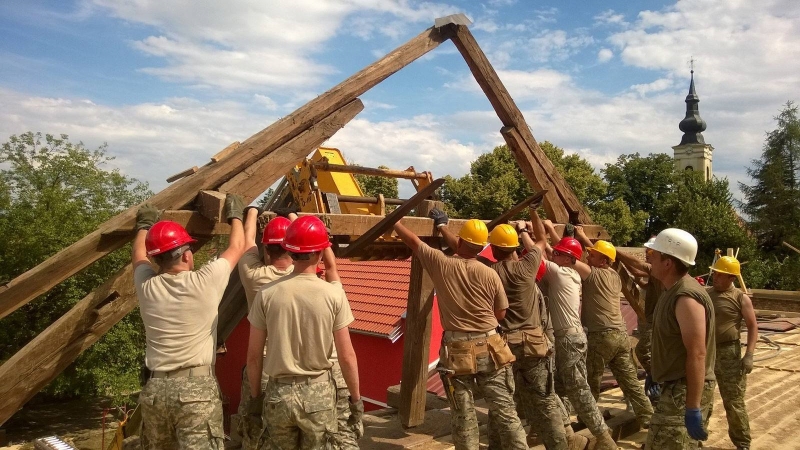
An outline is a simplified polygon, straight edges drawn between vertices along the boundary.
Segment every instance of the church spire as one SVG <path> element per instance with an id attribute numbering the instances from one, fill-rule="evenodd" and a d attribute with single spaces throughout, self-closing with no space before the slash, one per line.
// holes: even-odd
<path id="1" fill-rule="evenodd" d="M 684 132 L 681 141 L 679 145 L 690 144 L 705 144 L 702 133 L 706 128 L 706 122 L 700 117 L 698 108 L 699 98 L 696 92 L 693 77 L 694 72 L 692 68 L 691 73 L 691 79 L 689 92 L 685 99 L 686 107 L 686 113 L 685 117 L 679 124 L 679 129 Z"/>

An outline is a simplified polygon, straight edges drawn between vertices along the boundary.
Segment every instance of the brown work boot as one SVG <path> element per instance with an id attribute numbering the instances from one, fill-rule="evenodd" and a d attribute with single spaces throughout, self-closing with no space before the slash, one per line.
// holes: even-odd
<path id="1" fill-rule="evenodd" d="M 565 427 L 565 433 L 569 450 L 585 450 L 589 443 L 589 439 L 584 436 L 575 433 L 570 424 Z"/>
<path id="2" fill-rule="evenodd" d="M 588 450 L 617 450 L 618 448 L 615 442 L 612 438 L 609 431 L 607 431 L 602 434 L 594 437 L 593 442 L 590 446 Z"/>

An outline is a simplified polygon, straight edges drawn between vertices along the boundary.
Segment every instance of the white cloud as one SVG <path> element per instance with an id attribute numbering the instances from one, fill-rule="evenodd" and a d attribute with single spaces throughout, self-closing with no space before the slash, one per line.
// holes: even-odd
<path id="1" fill-rule="evenodd" d="M 97 104 L 86 99 L 54 98 L 31 96 L 0 88 L 0 101 L 4 106 L 0 113 L 0 136 L 5 137 L 27 131 L 69 135 L 73 142 L 83 141 L 87 148 L 95 148 L 105 142 L 109 143 L 109 155 L 117 158 L 113 164 L 129 175 L 149 182 L 155 192 L 166 186 L 165 178 L 195 165 L 202 165 L 213 155 L 232 142 L 245 139 L 273 122 L 277 117 L 262 117 L 249 113 L 243 105 L 231 102 L 200 103 L 192 99 L 174 98 L 159 102 L 117 107 Z"/>
<path id="2" fill-rule="evenodd" d="M 619 25 L 624 26 L 628 24 L 625 20 L 625 16 L 610 9 L 603 12 L 599 14 L 594 17 L 596 24 L 611 25 Z"/>
<path id="3" fill-rule="evenodd" d="M 607 48 L 602 48 L 602 49 L 598 51 L 597 59 L 599 63 L 605 63 L 609 61 L 613 58 L 614 54 L 613 51 Z"/>
<path id="4" fill-rule="evenodd" d="M 275 89 L 316 87 L 326 75 L 334 72 L 331 67 L 314 62 L 313 55 L 324 49 L 323 44 L 340 32 L 348 33 L 368 39 L 377 33 L 397 39 L 410 24 L 433 23 L 434 18 L 457 12 L 457 8 L 446 4 L 429 2 L 415 4 L 402 0 L 295 0 L 288 2 L 253 0 L 241 0 L 234 2 L 221 2 L 214 0 L 170 0 L 150 1 L 128 0 L 84 0 L 82 5 L 132 23 L 150 25 L 160 33 L 134 42 L 134 47 L 149 55 L 160 57 L 167 64 L 141 69 L 145 72 L 166 80 L 225 89 L 243 89 L 264 88 Z"/>
<path id="5" fill-rule="evenodd" d="M 631 90 L 637 92 L 640 96 L 644 96 L 652 92 L 659 92 L 675 87 L 674 79 L 668 78 L 661 78 L 650 83 L 642 84 L 638 84 L 631 86 Z"/>
<path id="6" fill-rule="evenodd" d="M 534 61 L 543 62 L 547 62 L 553 60 L 565 60 L 579 51 L 595 42 L 592 36 L 583 34 L 579 34 L 572 36 L 568 35 L 564 30 L 544 30 L 534 37 L 528 40 L 527 45 L 529 54 Z"/>

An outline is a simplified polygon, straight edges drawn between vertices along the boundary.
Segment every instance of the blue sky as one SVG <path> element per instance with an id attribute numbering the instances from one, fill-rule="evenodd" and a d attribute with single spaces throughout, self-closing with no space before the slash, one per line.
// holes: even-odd
<path id="1" fill-rule="evenodd" d="M 733 181 L 748 181 L 744 168 L 760 154 L 765 132 L 774 128 L 773 118 L 788 100 L 796 100 L 800 78 L 800 1 L 713 1 L 701 0 L 620 2 L 490 0 L 434 2 L 403 0 L 234 0 L 224 1 L 172 0 L 89 0 L 67 1 L 8 0 L 0 4 L 0 140 L 29 130 L 68 135 L 92 148 L 107 142 L 115 165 L 129 175 L 149 182 L 155 191 L 164 188 L 166 176 L 202 163 L 231 142 L 245 139 L 432 25 L 434 18 L 462 11 L 474 22 L 470 28 L 524 114 L 538 141 L 547 140 L 590 161 L 598 170 L 624 153 L 671 152 L 682 136 L 677 123 L 683 118 L 689 79 L 688 59 L 694 57 L 701 115 L 708 124 L 705 140 L 714 146 L 714 172 Z M 464 175 L 472 159 L 502 143 L 500 123 L 452 44 L 448 42 L 364 95 L 365 110 L 329 142 L 359 164 L 430 170 L 436 175 Z"/>

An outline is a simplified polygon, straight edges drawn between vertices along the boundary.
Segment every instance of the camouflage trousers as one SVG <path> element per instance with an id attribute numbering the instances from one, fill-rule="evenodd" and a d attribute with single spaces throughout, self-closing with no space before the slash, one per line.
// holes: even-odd
<path id="1" fill-rule="evenodd" d="M 652 325 L 643 322 L 640 323 L 638 337 L 639 339 L 635 348 L 635 353 L 638 360 L 643 369 L 649 374 L 651 371 L 651 367 L 650 363 L 651 359 L 652 333 Z"/>
<path id="2" fill-rule="evenodd" d="M 738 447 L 749 448 L 751 441 L 749 421 L 745 403 L 746 375 L 742 370 L 740 340 L 732 341 L 732 342 L 717 344 L 715 367 L 714 369 L 728 424 L 728 433 L 732 443 Z"/>
<path id="3" fill-rule="evenodd" d="M 334 442 L 334 448 L 338 450 L 358 450 L 357 437 L 353 429 L 347 424 L 350 417 L 350 412 L 349 399 L 350 393 L 345 381 L 339 363 L 335 362 L 332 368 L 332 375 L 336 390 L 336 414 L 338 427 L 333 436 Z"/>
<path id="4" fill-rule="evenodd" d="M 601 414 L 587 382 L 586 367 L 587 337 L 582 333 L 557 337 L 555 353 L 556 375 L 570 404 L 578 417 L 594 435 L 598 436 L 606 432 L 608 428 Z"/>
<path id="5" fill-rule="evenodd" d="M 513 395 L 515 389 L 513 372 L 510 364 L 495 370 L 495 362 L 489 357 L 477 358 L 478 373 L 471 375 L 451 376 L 448 381 L 453 385 L 454 393 L 451 402 L 451 426 L 454 445 L 456 450 L 477 450 L 479 446 L 479 433 L 477 417 L 474 405 L 474 392 L 480 392 L 487 402 L 491 416 L 495 418 L 502 449 L 528 450 L 525 433 L 516 411 Z"/>
<path id="6" fill-rule="evenodd" d="M 248 366 L 244 366 L 242 374 L 241 396 L 238 411 L 240 418 L 238 432 L 242 439 L 242 446 L 243 450 L 258 450 L 261 446 L 259 443 L 260 439 L 269 437 L 264 432 L 263 419 L 260 425 L 253 424 L 248 419 L 248 412 L 246 407 L 250 397 L 250 389 L 248 376 L 246 370 Z M 262 375 L 261 386 L 262 393 L 264 391 L 268 380 L 267 376 Z"/>
<path id="7" fill-rule="evenodd" d="M 620 330 L 607 330 L 598 332 L 590 332 L 587 336 L 587 380 L 592 394 L 596 401 L 599 397 L 601 381 L 605 367 L 609 367 L 625 397 L 631 404 L 640 425 L 645 428 L 649 425 L 653 410 L 651 403 L 645 394 L 643 386 L 639 383 L 637 368 L 633 360 L 629 339 L 626 333 Z"/>
<path id="8" fill-rule="evenodd" d="M 142 422 L 141 442 L 143 450 L 220 450 L 224 448 L 223 418 L 222 406 L 219 388 L 215 377 L 211 376 L 196 377 L 150 378 L 139 395 L 139 403 L 142 413 Z"/>
<path id="9" fill-rule="evenodd" d="M 263 418 L 269 437 L 263 448 L 274 450 L 303 449 L 305 450 L 329 448 L 333 443 L 333 435 L 337 429 L 336 406 L 336 389 L 333 381 L 329 376 L 327 380 L 321 381 L 314 380 L 293 382 L 286 378 L 277 379 L 271 378 L 266 385 Z"/>
<path id="10" fill-rule="evenodd" d="M 685 407 L 687 387 L 684 379 L 662 383 L 661 392 L 648 432 L 645 448 L 656 450 L 695 450 L 700 448 L 700 442 L 689 437 L 685 424 Z M 716 382 L 712 380 L 704 383 L 701 401 L 701 410 L 706 430 L 708 429 L 708 422 L 712 414 L 714 390 Z"/>
<path id="11" fill-rule="evenodd" d="M 563 417 L 565 411 L 563 406 L 555 394 L 553 383 L 552 361 L 550 357 L 540 357 L 524 356 L 523 344 L 513 344 L 509 346 L 517 359 L 512 365 L 516 392 L 519 398 L 523 412 L 528 422 L 541 439 L 547 449 L 568 450 Z M 490 410 L 488 427 L 489 449 L 500 449 L 507 448 L 501 445 L 499 415 Z"/>

